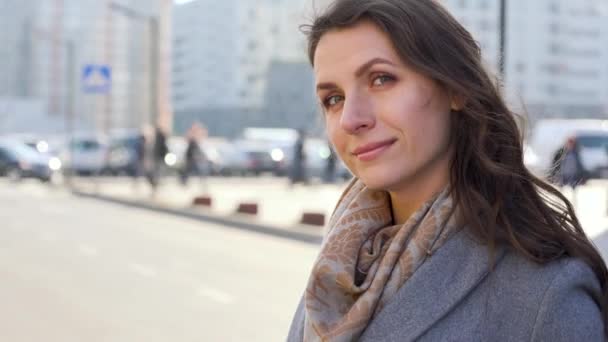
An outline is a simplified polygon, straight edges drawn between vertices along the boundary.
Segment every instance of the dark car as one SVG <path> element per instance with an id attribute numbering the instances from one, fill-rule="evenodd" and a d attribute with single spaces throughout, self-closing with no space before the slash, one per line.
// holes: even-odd
<path id="1" fill-rule="evenodd" d="M 61 165 L 57 158 L 50 158 L 37 152 L 36 150 L 23 143 L 15 141 L 2 141 L 0 144 L 0 175 L 7 176 L 13 180 L 17 180 L 23 178 L 35 178 L 45 182 L 52 180 L 54 171 L 58 171 Z"/>
<path id="2" fill-rule="evenodd" d="M 107 165 L 105 171 L 113 175 L 127 175 L 132 176 L 136 174 L 138 170 L 139 157 L 138 157 L 142 142 L 141 135 L 134 133 L 112 137 L 109 144 L 108 159 Z"/>
<path id="3" fill-rule="evenodd" d="M 278 176 L 286 175 L 288 171 L 284 150 L 278 145 L 265 142 L 242 140 L 237 142 L 237 146 L 245 155 L 247 162 L 247 172 L 256 175 L 268 172 Z"/>

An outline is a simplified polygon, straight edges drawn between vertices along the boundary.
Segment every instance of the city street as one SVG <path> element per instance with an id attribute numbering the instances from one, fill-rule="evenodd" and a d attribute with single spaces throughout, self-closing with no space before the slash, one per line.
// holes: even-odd
<path id="1" fill-rule="evenodd" d="M 72 196 L 60 188 L 48 187 L 37 182 L 10 183 L 0 180 L 0 304 L 0 335 L 4 341 L 278 341 L 284 339 L 318 246 L 233 229 Z"/>
<path id="2" fill-rule="evenodd" d="M 61 187 L 42 184 L 36 181 L 10 182 L 0 179 L 0 304 L 0 336 L 7 341 L 234 341 L 280 341 L 284 339 L 296 305 L 305 285 L 308 273 L 318 249 L 318 245 L 257 233 L 103 201 L 74 196 Z M 604 255 L 608 255 L 608 237 L 604 206 L 606 202 L 606 183 L 596 182 L 581 188 L 577 196 L 581 221 Z M 249 186 L 245 179 L 225 181 L 226 186 L 238 181 L 242 190 L 255 185 L 255 178 Z M 306 199 L 308 195 L 302 190 L 290 193 L 295 202 Z M 275 195 L 279 197 L 281 180 L 276 180 Z M 271 190 L 272 180 L 266 179 L 263 184 Z M 218 178 L 213 185 L 221 188 L 223 182 Z"/>

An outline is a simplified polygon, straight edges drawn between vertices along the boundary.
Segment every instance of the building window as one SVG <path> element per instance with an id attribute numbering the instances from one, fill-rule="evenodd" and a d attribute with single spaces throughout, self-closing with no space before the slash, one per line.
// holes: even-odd
<path id="1" fill-rule="evenodd" d="M 555 2 L 551 2 L 549 6 L 549 12 L 553 14 L 559 14 L 560 11 L 559 4 Z"/>
<path id="2" fill-rule="evenodd" d="M 180 93 L 176 93 L 174 92 L 173 96 L 173 100 L 177 102 L 182 102 L 180 101 L 184 100 L 185 96 L 184 95 Z"/>
<path id="3" fill-rule="evenodd" d="M 555 22 L 551 22 L 549 26 L 549 29 L 552 34 L 559 34 L 560 30 L 560 26 L 559 24 Z"/>
<path id="4" fill-rule="evenodd" d="M 549 46 L 549 51 L 552 55 L 556 55 L 560 53 L 561 49 L 560 45 L 556 43 L 551 43 Z"/>

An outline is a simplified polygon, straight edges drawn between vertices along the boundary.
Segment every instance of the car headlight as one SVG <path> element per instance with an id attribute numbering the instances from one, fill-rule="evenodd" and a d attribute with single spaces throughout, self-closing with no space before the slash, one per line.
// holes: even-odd
<path id="1" fill-rule="evenodd" d="M 55 157 L 51 157 L 53 158 L 50 158 L 48 164 L 49 168 L 53 171 L 57 171 L 61 169 L 62 165 L 62 164 L 59 158 Z"/>
<path id="2" fill-rule="evenodd" d="M 276 148 L 271 151 L 271 157 L 273 161 L 278 162 L 282 161 L 284 158 L 284 153 L 280 148 Z"/>
<path id="3" fill-rule="evenodd" d="M 327 159 L 330 157 L 331 153 L 331 151 L 329 147 L 323 146 L 323 147 L 319 149 L 319 157 L 321 157 L 323 159 Z"/>
<path id="4" fill-rule="evenodd" d="M 41 153 L 47 153 L 49 150 L 49 146 L 47 142 L 45 141 L 39 141 L 36 145 L 36 149 Z"/>
<path id="5" fill-rule="evenodd" d="M 177 156 L 173 153 L 167 153 L 164 158 L 166 165 L 170 166 L 174 166 L 177 162 Z"/>

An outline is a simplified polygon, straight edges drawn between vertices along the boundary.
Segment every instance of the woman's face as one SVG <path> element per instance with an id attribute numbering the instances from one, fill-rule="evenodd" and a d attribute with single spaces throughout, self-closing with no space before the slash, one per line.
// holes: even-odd
<path id="1" fill-rule="evenodd" d="M 401 60 L 387 35 L 371 22 L 363 21 L 351 27 L 327 32 L 321 37 L 314 56 L 314 67 L 317 95 L 323 107 L 328 135 L 338 154 L 352 172 L 370 188 L 396 191 L 417 185 L 448 181 L 450 156 L 449 135 L 451 99 L 448 93 L 435 81 L 418 73 Z"/>

